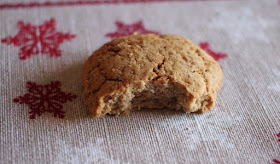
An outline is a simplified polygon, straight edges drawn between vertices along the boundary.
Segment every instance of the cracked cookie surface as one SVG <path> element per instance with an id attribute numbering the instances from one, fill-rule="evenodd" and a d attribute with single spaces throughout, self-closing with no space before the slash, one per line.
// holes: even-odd
<path id="1" fill-rule="evenodd" d="M 167 108 L 186 111 L 184 112 L 205 112 L 213 108 L 217 96 L 217 92 L 221 87 L 223 80 L 222 70 L 215 60 L 199 47 L 187 39 L 174 35 L 166 35 L 144 34 L 142 35 L 133 35 L 120 37 L 105 44 L 90 56 L 84 65 L 82 73 L 83 97 L 86 105 L 94 117 L 103 116 L 107 114 L 111 114 L 118 115 L 124 113 L 129 113 L 132 109 L 151 108 Z"/>

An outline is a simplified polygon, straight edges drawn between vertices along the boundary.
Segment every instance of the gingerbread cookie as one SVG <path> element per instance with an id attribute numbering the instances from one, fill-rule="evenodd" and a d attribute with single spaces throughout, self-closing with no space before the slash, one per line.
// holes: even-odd
<path id="1" fill-rule="evenodd" d="M 135 109 L 148 108 L 166 108 L 185 111 L 186 113 L 195 112 L 205 112 L 211 110 L 214 106 L 218 91 L 222 85 L 223 79 L 223 74 L 221 69 L 216 61 L 198 46 L 187 39 L 174 35 L 142 34 L 144 35 L 133 35 L 120 37 L 105 44 L 91 55 L 86 62 L 83 68 L 82 75 L 83 94 L 84 102 L 94 117 L 103 116 L 107 114 L 118 115 L 124 113 L 126 114 Z"/>

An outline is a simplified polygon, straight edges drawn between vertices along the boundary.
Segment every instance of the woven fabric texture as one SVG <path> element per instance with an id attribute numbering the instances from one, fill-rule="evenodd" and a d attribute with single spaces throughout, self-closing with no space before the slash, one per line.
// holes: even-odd
<path id="1" fill-rule="evenodd" d="M 280 164 L 280 3 L 276 0 L 227 0 L 211 1 L 187 0 L 183 1 L 161 0 L 152 1 L 136 0 L 126 1 L 122 0 L 90 1 L 60 0 L 32 0 L 16 1 L 0 0 L 0 85 L 1 91 L 0 108 L 0 163 L 142 163 L 206 163 L 269 163 Z M 146 110 L 136 111 L 127 116 L 92 118 L 83 103 L 80 75 L 83 64 L 93 51 L 112 39 L 120 36 L 132 34 L 134 32 L 142 33 L 151 32 L 165 34 L 177 34 L 191 39 L 216 59 L 221 66 L 224 74 L 224 82 L 213 110 L 204 114 L 188 114 L 171 110 Z"/>

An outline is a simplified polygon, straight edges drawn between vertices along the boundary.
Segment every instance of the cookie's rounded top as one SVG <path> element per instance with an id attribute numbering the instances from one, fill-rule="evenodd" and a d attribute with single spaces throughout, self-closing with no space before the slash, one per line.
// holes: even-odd
<path id="1" fill-rule="evenodd" d="M 212 95 L 215 100 L 217 93 L 221 86 L 223 81 L 223 75 L 220 67 L 215 60 L 198 46 L 187 39 L 176 35 L 166 35 L 144 34 L 142 35 L 133 35 L 120 37 L 107 43 L 93 53 L 93 55 L 89 57 L 84 66 L 82 74 L 82 84 L 84 88 L 84 97 L 86 105 L 90 108 L 95 109 L 100 105 L 98 101 L 102 96 L 107 95 L 116 90 L 120 90 L 129 85 L 144 83 L 160 77 L 165 77 L 170 80 L 183 86 L 192 97 L 200 97 L 204 95 Z"/>

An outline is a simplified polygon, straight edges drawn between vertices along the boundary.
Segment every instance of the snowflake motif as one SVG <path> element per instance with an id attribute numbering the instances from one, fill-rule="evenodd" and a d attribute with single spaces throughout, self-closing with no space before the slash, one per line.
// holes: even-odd
<path id="1" fill-rule="evenodd" d="M 49 57 L 57 56 L 61 56 L 62 49 L 61 51 L 59 48 L 60 44 L 61 44 L 66 40 L 70 40 L 76 37 L 76 36 L 69 33 L 65 33 L 59 32 L 56 31 L 56 22 L 53 18 L 48 21 L 45 21 L 42 25 L 36 26 L 37 25 L 32 25 L 29 23 L 25 24 L 22 20 L 17 23 L 19 30 L 19 32 L 14 36 L 10 36 L 1 40 L 2 43 L 5 43 L 9 45 L 13 44 L 15 46 L 20 48 L 19 56 L 20 60 L 24 60 L 31 57 L 31 55 L 36 55 L 40 53 L 43 54 L 48 54 L 51 56 Z"/>
<path id="2" fill-rule="evenodd" d="M 30 110 L 29 115 L 30 113 L 30 119 L 35 119 L 36 115 L 40 116 L 45 112 L 53 113 L 55 118 L 56 117 L 63 118 L 65 117 L 65 113 L 66 112 L 62 111 L 63 106 L 62 105 L 68 101 L 73 101 L 77 96 L 71 93 L 66 93 L 62 91 L 61 90 L 61 84 L 58 80 L 54 82 L 49 83 L 51 84 L 43 85 L 37 85 L 36 83 L 32 82 L 27 82 L 27 85 L 28 93 L 22 96 L 16 97 L 13 101 L 17 103 L 23 104 L 27 104 L 29 106 Z"/>
<path id="3" fill-rule="evenodd" d="M 268 87 L 268 89 L 273 90 L 277 92 L 280 92 L 280 83 L 276 82 L 274 84 L 270 84 Z M 280 71 L 275 69 L 272 70 L 272 71 L 274 75 L 280 78 Z"/>
<path id="4" fill-rule="evenodd" d="M 140 21 L 130 24 L 126 24 L 120 21 L 116 21 L 115 23 L 117 27 L 117 28 L 116 32 L 114 32 L 106 34 L 106 37 L 111 37 L 109 38 L 114 39 L 118 37 L 123 36 L 130 35 L 134 33 L 143 34 L 151 33 L 158 34 L 157 32 L 148 30 L 145 28 L 142 21 Z"/>
<path id="5" fill-rule="evenodd" d="M 274 163 L 272 164 L 280 164 L 280 161 L 276 159 L 273 159 L 273 161 Z M 278 140 L 279 143 L 280 141 L 280 133 L 277 134 Z"/>
<path id="6" fill-rule="evenodd" d="M 84 145 L 73 145 L 64 141 L 65 140 L 57 140 L 56 144 L 55 145 L 56 152 L 58 152 L 59 153 L 55 155 L 53 159 L 55 162 L 53 163 L 81 163 L 85 164 L 106 163 L 112 163 L 116 164 L 125 163 L 124 161 L 116 160 L 110 158 L 104 150 L 104 139 L 100 138 L 98 138 L 93 142 L 89 142 L 88 144 Z"/>
<path id="7" fill-rule="evenodd" d="M 208 42 L 201 42 L 199 45 L 200 47 L 210 55 L 217 61 L 219 60 L 227 57 L 227 54 L 222 53 L 218 52 L 219 53 L 212 51 L 214 50 L 211 50 Z"/>
<path id="8" fill-rule="evenodd" d="M 236 128 L 239 121 L 240 123 L 241 117 L 234 115 L 230 115 L 224 112 L 217 113 L 209 112 L 202 115 L 195 116 L 189 115 L 187 120 L 185 116 L 179 120 L 164 120 L 161 125 L 168 128 L 172 130 L 175 136 L 183 137 L 184 139 L 182 145 L 185 145 L 187 150 L 195 151 L 200 148 L 202 142 L 209 143 L 217 145 L 222 148 L 233 149 L 235 146 L 231 139 L 229 138 L 231 135 L 228 129 Z M 203 137 L 201 137 L 200 129 L 203 129 Z"/>
<path id="9" fill-rule="evenodd" d="M 274 163 L 272 164 L 280 164 L 280 161 L 276 159 L 273 159 L 273 161 Z"/>

